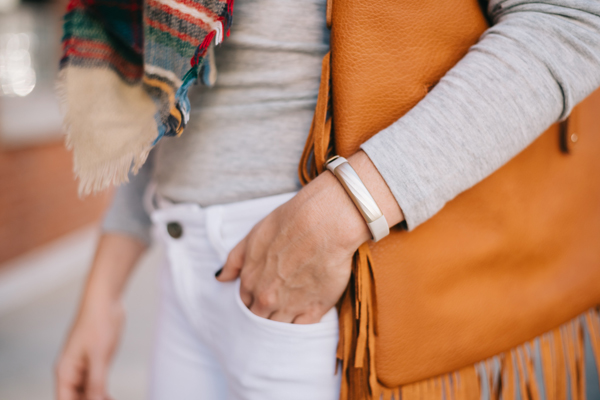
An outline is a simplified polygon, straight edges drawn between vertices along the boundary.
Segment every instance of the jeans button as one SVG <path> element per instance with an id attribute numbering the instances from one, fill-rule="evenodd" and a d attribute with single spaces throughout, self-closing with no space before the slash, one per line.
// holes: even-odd
<path id="1" fill-rule="evenodd" d="M 176 239 L 181 237 L 183 233 L 182 225 L 177 222 L 171 222 L 167 224 L 167 231 L 168 233 L 171 237 Z"/>

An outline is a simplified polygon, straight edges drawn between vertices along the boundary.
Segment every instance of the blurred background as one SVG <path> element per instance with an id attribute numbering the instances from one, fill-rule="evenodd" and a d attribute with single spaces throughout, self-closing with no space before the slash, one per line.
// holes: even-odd
<path id="1" fill-rule="evenodd" d="M 53 399 L 53 365 L 75 312 L 85 275 L 90 263 L 98 236 L 98 223 L 109 200 L 110 193 L 79 199 L 72 171 L 71 156 L 63 144 L 60 113 L 55 88 L 58 61 L 60 54 L 61 17 L 66 4 L 65 0 L 0 0 L 0 400 L 38 400 Z M 143 399 L 153 326 L 156 291 L 156 257 L 146 257 L 138 268 L 125 298 L 128 315 L 125 335 L 115 362 L 110 383 L 111 392 L 115 399 Z"/>

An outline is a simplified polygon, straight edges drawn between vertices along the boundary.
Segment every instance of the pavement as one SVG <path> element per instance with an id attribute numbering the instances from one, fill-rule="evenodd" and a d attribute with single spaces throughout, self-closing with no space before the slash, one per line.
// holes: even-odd
<path id="1" fill-rule="evenodd" d="M 69 279 L 64 279 L 63 283 L 38 296 L 33 296 L 30 301 L 19 305 L 0 314 L 0 400 L 54 400 L 53 366 L 74 316 L 85 278 L 83 274 L 77 274 Z M 124 301 L 127 312 L 125 331 L 111 371 L 109 382 L 109 391 L 115 400 L 141 400 L 145 398 L 145 391 L 152 344 L 157 300 L 158 250 L 152 248 L 140 262 L 127 289 Z"/>

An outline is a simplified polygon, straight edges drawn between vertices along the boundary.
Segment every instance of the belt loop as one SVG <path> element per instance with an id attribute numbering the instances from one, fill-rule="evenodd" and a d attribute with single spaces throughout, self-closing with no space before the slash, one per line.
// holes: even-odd
<path id="1" fill-rule="evenodd" d="M 206 229 L 209 241 L 220 259 L 221 264 L 224 264 L 227 259 L 228 252 L 225 246 L 221 232 L 223 217 L 223 207 L 220 205 L 213 205 L 215 206 L 210 206 L 205 209 L 206 214 Z"/>

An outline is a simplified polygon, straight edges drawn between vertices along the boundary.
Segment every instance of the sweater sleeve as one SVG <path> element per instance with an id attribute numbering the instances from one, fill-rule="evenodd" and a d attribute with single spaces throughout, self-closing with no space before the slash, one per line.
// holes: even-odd
<path id="1" fill-rule="evenodd" d="M 490 0 L 487 12 L 493 24 L 460 62 L 445 75 L 432 91 L 407 114 L 361 145 L 388 185 L 404 213 L 410 231 L 439 211 L 448 201 L 485 178 L 525 148 L 553 123 L 567 117 L 575 105 L 600 86 L 600 0 Z"/>
<path id="2" fill-rule="evenodd" d="M 102 230 L 107 233 L 116 232 L 126 234 L 134 237 L 149 245 L 151 242 L 151 221 L 144 207 L 144 197 L 145 191 L 151 179 L 154 166 L 154 150 L 149 155 L 148 159 L 136 175 L 130 173 L 128 182 L 118 187 L 113 198 L 111 205 L 105 214 L 102 226 Z"/>

